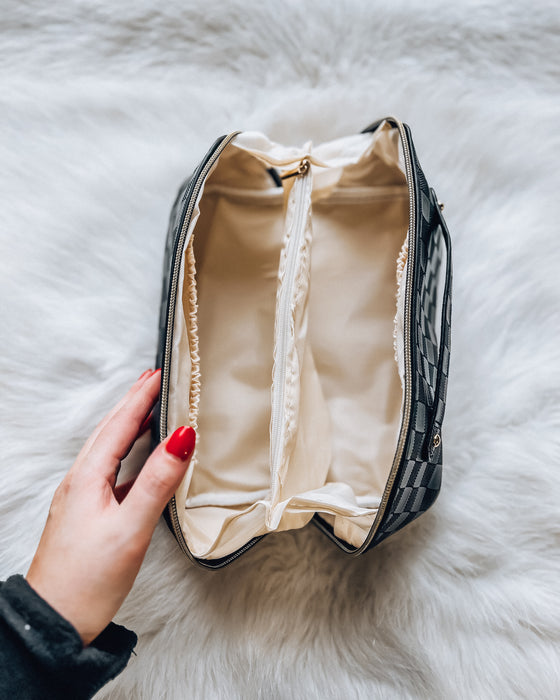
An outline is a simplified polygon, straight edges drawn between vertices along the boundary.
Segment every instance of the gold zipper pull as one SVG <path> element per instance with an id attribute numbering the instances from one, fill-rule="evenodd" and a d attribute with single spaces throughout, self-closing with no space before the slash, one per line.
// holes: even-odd
<path id="1" fill-rule="evenodd" d="M 290 170 L 286 171 L 280 176 L 282 180 L 297 176 L 301 176 L 306 174 L 310 168 L 310 161 L 307 159 L 303 159 L 298 165 L 298 166 Z"/>

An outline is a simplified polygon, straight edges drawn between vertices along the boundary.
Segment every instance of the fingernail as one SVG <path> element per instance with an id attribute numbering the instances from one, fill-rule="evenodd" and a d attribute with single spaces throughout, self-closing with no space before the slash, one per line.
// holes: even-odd
<path id="1" fill-rule="evenodd" d="M 196 439 L 196 434 L 193 428 L 189 426 L 184 426 L 175 430 L 167 442 L 165 448 L 169 453 L 182 460 L 185 461 L 190 458 L 194 450 Z"/>
<path id="2" fill-rule="evenodd" d="M 147 369 L 149 370 L 145 370 L 138 378 L 137 381 L 138 381 L 149 373 L 151 373 L 154 371 L 150 369 Z"/>
<path id="3" fill-rule="evenodd" d="M 140 427 L 139 432 L 140 435 L 143 435 L 147 430 L 151 428 L 152 413 L 151 415 L 151 412 L 144 420 Z"/>
<path id="4" fill-rule="evenodd" d="M 133 485 L 136 479 L 132 479 L 124 483 L 116 486 L 113 491 L 116 499 L 118 503 L 121 503 L 129 492 Z"/>

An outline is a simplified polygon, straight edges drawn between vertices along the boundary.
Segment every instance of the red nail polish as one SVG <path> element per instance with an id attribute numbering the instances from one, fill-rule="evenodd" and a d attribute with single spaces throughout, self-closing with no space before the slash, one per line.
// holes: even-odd
<path id="1" fill-rule="evenodd" d="M 121 503 L 129 492 L 133 485 L 136 479 L 132 479 L 124 483 L 120 484 L 113 489 L 114 494 L 116 499 L 118 503 Z"/>
<path id="2" fill-rule="evenodd" d="M 144 420 L 140 427 L 139 431 L 139 435 L 143 435 L 147 430 L 151 428 L 151 422 L 153 416 L 151 412 Z"/>
<path id="3" fill-rule="evenodd" d="M 138 377 L 137 381 L 138 381 L 149 373 L 151 373 L 154 371 L 149 369 L 147 370 L 146 370 Z"/>
<path id="4" fill-rule="evenodd" d="M 184 426 L 175 430 L 167 442 L 165 448 L 169 453 L 184 461 L 190 458 L 194 450 L 196 439 L 196 434 L 193 428 L 189 426 Z"/>

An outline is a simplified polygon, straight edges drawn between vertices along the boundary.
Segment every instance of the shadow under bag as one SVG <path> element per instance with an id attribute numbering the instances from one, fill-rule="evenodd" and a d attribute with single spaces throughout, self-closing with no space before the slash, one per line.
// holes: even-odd
<path id="1" fill-rule="evenodd" d="M 238 557 L 268 533 L 304 527 L 311 520 L 347 554 L 358 556 L 415 519 L 432 505 L 441 486 L 442 438 L 450 349 L 451 293 L 451 244 L 441 205 L 419 166 L 409 127 L 390 116 L 355 134 L 318 145 L 283 147 L 257 132 L 234 132 L 217 140 L 191 177 L 182 184 L 171 212 L 165 257 L 157 366 L 162 368 L 161 396 L 156 408 L 152 437 L 154 446 L 181 425 L 191 425 L 197 431 L 197 445 L 187 473 L 167 507 L 164 517 L 185 555 L 206 568 L 219 568 Z"/>

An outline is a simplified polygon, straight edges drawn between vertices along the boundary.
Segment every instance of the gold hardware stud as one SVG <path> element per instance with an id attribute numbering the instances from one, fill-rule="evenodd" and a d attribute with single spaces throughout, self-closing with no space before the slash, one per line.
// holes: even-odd
<path id="1" fill-rule="evenodd" d="M 436 448 L 440 446 L 441 442 L 441 438 L 439 433 L 436 433 L 433 438 L 433 447 Z"/>
<path id="2" fill-rule="evenodd" d="M 287 171 L 280 176 L 282 180 L 297 176 L 300 176 L 305 174 L 309 171 L 310 167 L 310 162 L 308 159 L 304 159 L 299 163 L 297 167 Z"/>
<path id="3" fill-rule="evenodd" d="M 444 206 L 445 206 L 443 202 L 440 202 L 438 199 L 438 206 L 441 212 L 442 210 L 443 212 Z"/>

